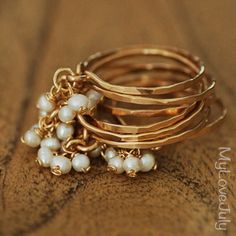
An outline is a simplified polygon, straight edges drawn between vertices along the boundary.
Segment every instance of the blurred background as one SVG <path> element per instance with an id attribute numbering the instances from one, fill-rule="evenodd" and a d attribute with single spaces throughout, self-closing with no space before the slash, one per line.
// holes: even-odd
<path id="1" fill-rule="evenodd" d="M 218 199 L 217 190 L 217 174 L 214 168 L 214 164 L 218 146 L 223 145 L 235 147 L 235 124 L 236 112 L 235 108 L 236 40 L 236 2 L 232 0 L 219 1 L 213 0 L 198 1 L 178 0 L 100 0 L 96 1 L 68 0 L 16 0 L 8 1 L 0 0 L 0 9 L 0 136 L 0 235 L 140 235 L 235 235 L 236 230 L 235 222 L 231 222 L 226 234 L 215 230 L 214 223 L 217 216 Z M 83 176 L 74 175 L 59 179 L 35 167 L 33 160 L 35 152 L 22 146 L 19 141 L 20 135 L 36 120 L 37 112 L 34 106 L 38 95 L 50 88 L 53 74 L 59 67 L 70 67 L 73 71 L 78 63 L 92 53 L 122 46 L 139 43 L 176 46 L 186 49 L 202 58 L 208 69 L 217 79 L 218 94 L 222 97 L 230 113 L 223 129 L 213 135 L 178 145 L 175 149 L 171 147 L 160 155 L 161 162 L 158 172 L 149 176 L 145 175 L 134 181 L 123 176 L 118 178 L 106 173 L 104 168 L 100 166 L 94 169 L 89 175 Z M 235 176 L 233 175 L 229 185 L 232 195 L 229 195 L 229 201 L 232 205 L 232 221 L 235 208 Z"/>

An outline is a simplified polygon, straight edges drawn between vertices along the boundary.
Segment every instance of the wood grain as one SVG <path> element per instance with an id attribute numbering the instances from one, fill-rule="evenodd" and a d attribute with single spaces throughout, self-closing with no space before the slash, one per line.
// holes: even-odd
<path id="1" fill-rule="evenodd" d="M 223 1 L 169 1 L 159 0 L 133 1 L 104 0 L 96 1 L 75 1 L 18 0 L 14 1 L 0 1 L 0 25 L 1 29 L 0 44 L 0 129 L 0 235 L 112 235 L 202 235 L 206 236 L 221 235 L 235 235 L 236 231 L 235 169 L 236 111 L 235 53 L 236 27 L 235 2 L 231 0 Z M 38 95 L 50 87 L 53 73 L 59 67 L 70 67 L 74 69 L 77 63 L 93 52 L 134 43 L 151 43 L 171 45 L 185 48 L 202 58 L 209 69 L 217 79 L 218 91 L 229 110 L 227 120 L 220 129 L 206 136 L 167 147 L 158 153 L 159 170 L 150 174 L 142 174 L 135 179 L 107 174 L 103 160 L 94 160 L 93 170 L 87 175 L 74 174 L 58 178 L 50 174 L 47 170 L 37 168 L 34 162 L 35 152 L 20 143 L 20 135 L 36 120 L 37 112 L 34 105 Z M 219 154 L 218 147 L 222 146 L 232 147 L 230 154 L 232 160 L 230 164 L 231 174 L 228 178 L 228 202 L 231 209 L 228 230 L 224 232 L 216 231 L 214 226 L 218 213 L 218 174 L 214 166 Z"/>

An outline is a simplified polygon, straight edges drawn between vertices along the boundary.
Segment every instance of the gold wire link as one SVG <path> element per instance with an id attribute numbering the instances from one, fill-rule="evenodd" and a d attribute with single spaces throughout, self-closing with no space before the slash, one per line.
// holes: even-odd
<path id="1" fill-rule="evenodd" d="M 98 142 L 96 140 L 92 140 L 88 143 L 85 142 L 87 141 L 82 138 L 76 138 L 74 139 L 70 139 L 66 141 L 62 144 L 62 150 L 66 153 L 70 155 L 71 157 L 75 156 L 78 152 L 81 152 L 86 153 L 95 149 L 98 147 Z"/>
<path id="2" fill-rule="evenodd" d="M 51 101 L 55 103 L 57 99 L 59 92 L 60 94 L 61 85 L 58 86 L 60 87 L 55 87 L 55 85 L 53 85 L 48 93 L 46 94 L 50 102 Z"/>
<path id="3" fill-rule="evenodd" d="M 45 136 L 49 136 L 49 137 L 53 135 L 54 131 L 58 125 L 60 121 L 59 120 L 57 116 L 58 114 L 59 109 L 56 109 L 50 114 L 40 118 L 39 121 L 39 132 L 41 132 Z M 37 129 L 36 130 L 37 132 Z"/>
<path id="4" fill-rule="evenodd" d="M 56 102 L 58 108 L 56 109 L 50 114 L 40 119 L 39 124 L 40 130 L 42 130 L 44 134 L 46 133 L 47 136 L 52 136 L 54 132 L 60 121 L 58 119 L 58 112 L 60 107 L 67 104 L 67 100 L 75 93 L 81 92 L 82 93 L 86 92 L 90 88 L 84 88 L 84 79 L 87 77 L 82 73 L 82 69 L 79 73 L 75 74 L 71 69 L 67 68 L 61 68 L 55 72 L 53 79 L 53 85 L 50 91 L 47 95 L 50 101 Z M 73 137 L 67 140 L 62 143 L 62 155 L 72 157 L 76 155 L 79 151 L 83 152 L 87 152 L 95 149 L 98 145 L 97 141 L 92 141 L 89 135 L 88 130 L 82 127 L 81 130 L 81 135 L 77 138 L 73 139 Z M 81 114 L 86 114 L 93 115 L 94 109 L 82 109 L 78 112 Z M 75 121 L 71 122 L 67 122 L 74 125 Z M 91 142 L 88 144 L 85 142 Z"/>
<path id="5" fill-rule="evenodd" d="M 54 74 L 53 78 L 53 82 L 54 86 L 58 89 L 60 86 L 60 84 L 61 80 L 65 79 L 67 75 L 74 75 L 74 72 L 69 68 L 61 68 L 57 70 Z"/>

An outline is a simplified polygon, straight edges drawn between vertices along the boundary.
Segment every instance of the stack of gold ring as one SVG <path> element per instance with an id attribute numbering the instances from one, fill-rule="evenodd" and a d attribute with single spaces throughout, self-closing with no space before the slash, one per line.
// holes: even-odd
<path id="1" fill-rule="evenodd" d="M 23 142 L 33 147 L 40 147 L 36 160 L 42 167 L 50 167 L 52 173 L 59 175 L 68 173 L 72 168 L 78 172 L 87 172 L 90 168 L 90 158 L 103 156 L 107 163 L 107 169 L 115 173 L 121 173 L 126 172 L 128 176 L 133 177 L 140 171 L 146 172 L 157 168 L 155 152 L 163 146 L 192 138 L 209 131 L 219 125 L 226 115 L 226 110 L 221 102 L 215 95 L 215 82 L 206 71 L 201 61 L 196 57 L 183 50 L 167 47 L 138 46 L 112 50 L 107 52 L 94 54 L 77 66 L 76 73 L 68 68 L 59 69 L 55 74 L 53 80 L 53 85 L 49 92 L 41 96 L 38 101 L 39 115 L 39 122 L 26 132 L 22 138 Z"/>

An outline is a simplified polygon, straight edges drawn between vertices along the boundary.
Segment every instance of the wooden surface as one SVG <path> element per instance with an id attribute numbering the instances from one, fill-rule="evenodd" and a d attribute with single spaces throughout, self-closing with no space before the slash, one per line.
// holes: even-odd
<path id="1" fill-rule="evenodd" d="M 236 204 L 235 200 L 236 190 L 235 180 L 236 116 L 236 52 L 236 16 L 235 12 L 236 4 L 233 0 L 218 1 L 214 0 L 196 1 L 133 0 L 91 1 L 22 0 L 6 1 L 1 0 L 0 8 L 0 130 L 0 235 L 80 235 L 125 235 L 165 235 L 202 235 L 206 236 L 221 235 L 236 235 Z M 157 172 L 141 175 L 135 179 L 113 175 L 106 172 L 103 161 L 99 160 L 88 175 L 73 174 L 59 178 L 50 174 L 48 170 L 37 168 L 34 161 L 35 151 L 21 144 L 19 139 L 22 133 L 36 120 L 37 112 L 34 105 L 38 96 L 50 87 L 53 73 L 58 67 L 71 67 L 73 70 L 78 62 L 94 52 L 135 43 L 150 43 L 171 45 L 185 48 L 202 58 L 209 69 L 217 79 L 218 93 L 223 99 L 229 111 L 226 122 L 220 129 L 206 136 L 163 149 L 158 155 L 159 167 Z M 228 154 L 232 159 L 230 164 L 231 174 L 228 178 L 227 196 L 231 211 L 229 216 L 231 220 L 225 232 L 217 232 L 214 225 L 218 214 L 218 173 L 214 166 L 219 154 L 218 147 L 229 146 L 233 150 Z"/>

